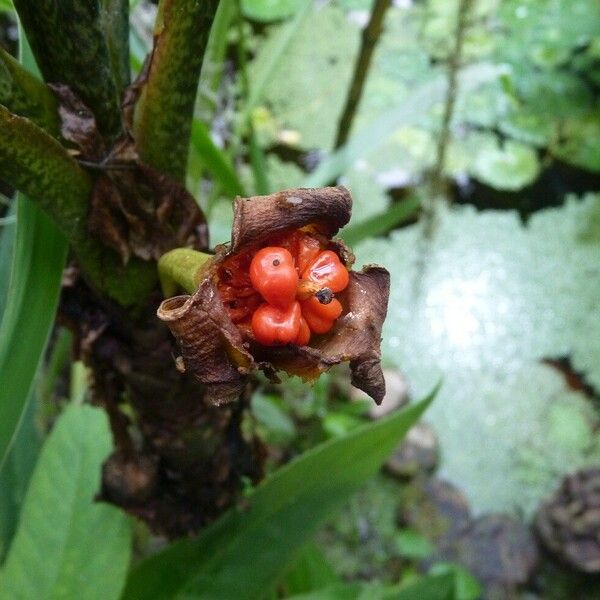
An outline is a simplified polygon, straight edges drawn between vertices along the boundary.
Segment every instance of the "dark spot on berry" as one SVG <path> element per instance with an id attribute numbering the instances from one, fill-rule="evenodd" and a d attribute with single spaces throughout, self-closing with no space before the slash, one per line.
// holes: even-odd
<path id="1" fill-rule="evenodd" d="M 272 263 L 274 267 L 275 266 L 276 267 L 280 265 L 280 260 L 278 259 L 274 259 Z"/>
<path id="2" fill-rule="evenodd" d="M 319 290 L 315 295 L 319 302 L 324 305 L 328 304 L 333 300 L 334 296 L 333 292 L 328 288 L 324 288 Z"/>

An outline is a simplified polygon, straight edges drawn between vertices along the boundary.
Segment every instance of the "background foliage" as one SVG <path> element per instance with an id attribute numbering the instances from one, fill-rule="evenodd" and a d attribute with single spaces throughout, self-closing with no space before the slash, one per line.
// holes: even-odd
<path id="1" fill-rule="evenodd" d="M 599 461 L 598 409 L 600 394 L 600 6 L 596 0 L 474 0 L 468 12 L 444 160 L 439 160 L 438 146 L 448 94 L 448 65 L 453 59 L 458 0 L 395 1 L 389 8 L 348 144 L 334 149 L 337 125 L 372 2 L 368 0 L 303 1 L 243 0 L 221 3 L 208 44 L 195 111 L 186 183 L 209 217 L 212 244 L 229 240 L 232 197 L 338 180 L 350 188 L 355 202 L 352 223 L 341 235 L 354 246 L 359 264 L 375 262 L 389 266 L 393 284 L 384 338 L 384 362 L 407 379 L 411 396 L 424 396 L 441 377 L 443 384 L 426 418 L 440 440 L 440 474 L 463 491 L 475 516 L 503 511 L 529 523 L 538 506 L 565 473 Z M 0 597 L 47 598 L 189 597 L 478 598 L 483 590 L 464 568 L 439 562 L 432 533 L 403 527 L 396 518 L 401 485 L 380 475 L 356 495 L 426 406 L 419 404 L 369 425 L 369 406 L 359 399 L 350 402 L 344 373 L 334 373 L 309 390 L 292 380 L 277 388 L 263 386 L 253 399 L 253 426 L 269 444 L 274 474 L 257 490 L 248 489 L 249 510 L 233 509 L 195 541 L 179 542 L 144 560 L 157 542 L 112 507 L 93 503 L 101 463 L 111 447 L 107 425 L 101 411 L 80 405 L 86 397 L 86 367 L 69 359 L 69 334 L 59 328 L 50 333 L 66 246 L 38 210 L 3 186 L 0 198 L 0 452 L 8 448 L 23 406 L 23 419 L 0 473 Z M 138 73 L 151 46 L 155 5 L 132 0 L 130 40 L 132 73 Z M 17 35 L 10 1 L 0 0 L 1 43 L 14 52 Z M 579 594 L 546 574 L 545 598 Z M 22 311 L 21 294 L 34 286 L 38 302 L 26 316 Z M 132 527 L 135 534 L 136 566 L 129 571 Z M 351 497 L 337 519 L 329 516 Z M 440 195 L 434 184 L 440 177 L 446 183 Z M 22 63 L 33 71 L 31 59 L 23 52 Z M 293 457 L 297 459 L 281 469 L 275 467 Z"/>

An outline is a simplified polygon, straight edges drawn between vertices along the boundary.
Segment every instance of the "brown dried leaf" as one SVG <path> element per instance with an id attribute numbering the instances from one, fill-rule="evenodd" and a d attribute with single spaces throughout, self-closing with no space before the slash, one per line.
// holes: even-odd
<path id="1" fill-rule="evenodd" d="M 307 380 L 314 379 L 334 365 L 343 362 L 350 362 L 353 385 L 364 391 L 379 404 L 385 395 L 385 382 L 380 363 L 381 355 L 380 346 L 382 326 L 386 315 L 389 292 L 389 273 L 383 267 L 372 265 L 364 268 L 362 272 L 350 272 L 350 284 L 343 293 L 336 295 L 344 307 L 344 313 L 336 322 L 332 330 L 324 335 L 315 337 L 309 346 L 264 347 L 254 343 L 251 352 L 263 368 L 272 368 L 298 375 Z"/>
<path id="2" fill-rule="evenodd" d="M 221 403 L 229 399 L 233 400 L 239 395 L 244 385 L 244 377 L 254 365 L 253 359 L 245 347 L 240 332 L 232 322 L 219 297 L 218 292 L 211 278 L 207 276 L 193 296 L 184 295 L 170 298 L 162 302 L 157 312 L 158 317 L 167 323 L 179 345 L 186 370 L 191 371 L 198 380 L 211 387 L 211 394 L 214 403 Z"/>
<path id="3" fill-rule="evenodd" d="M 48 84 L 59 100 L 58 110 L 61 121 L 61 134 L 64 139 L 75 144 L 79 148 L 82 158 L 89 160 L 99 160 L 104 152 L 104 143 L 98 130 L 94 114 L 76 95 L 69 87 L 63 84 Z"/>
<path id="4" fill-rule="evenodd" d="M 238 197 L 234 203 L 234 213 L 231 252 L 236 253 L 245 247 L 259 243 L 266 238 L 285 231 L 312 225 L 316 226 L 320 232 L 329 237 L 333 236 L 350 220 L 352 201 L 349 191 L 341 186 L 336 187 L 290 189 L 266 196 L 257 196 L 246 199 Z"/>
<path id="5" fill-rule="evenodd" d="M 208 244 L 208 232 L 203 214 L 190 194 L 181 185 L 149 167 L 129 160 L 133 150 L 126 144 L 121 144 L 119 153 L 113 153 L 111 162 L 107 164 L 105 173 L 98 178 L 92 193 L 89 223 L 91 231 L 120 253 L 124 263 L 133 255 L 146 260 L 157 259 L 170 249 L 186 246 L 204 250 Z"/>
<path id="6" fill-rule="evenodd" d="M 344 187 L 316 189 L 292 189 L 270 195 L 235 200 L 232 248 L 220 247 L 214 259 L 206 265 L 201 275 L 202 282 L 194 296 L 181 296 L 163 301 L 157 315 L 167 322 L 181 347 L 185 368 L 206 384 L 236 382 L 252 368 L 260 368 L 273 378 L 278 369 L 311 380 L 339 362 L 350 362 L 353 385 L 363 390 L 379 404 L 385 395 L 385 383 L 380 364 L 380 346 L 382 325 L 386 315 L 389 292 L 389 273 L 382 267 L 371 265 L 359 272 L 350 272 L 350 284 L 338 297 L 345 311 L 328 334 L 313 337 L 310 346 L 301 347 L 293 345 L 270 347 L 253 342 L 245 343 L 221 302 L 214 281 L 219 263 L 226 257 L 258 244 L 281 232 L 311 226 L 324 235 L 331 236 L 350 220 L 351 196 Z M 340 241 L 334 240 L 329 242 L 349 267 L 355 261 L 351 251 Z"/>

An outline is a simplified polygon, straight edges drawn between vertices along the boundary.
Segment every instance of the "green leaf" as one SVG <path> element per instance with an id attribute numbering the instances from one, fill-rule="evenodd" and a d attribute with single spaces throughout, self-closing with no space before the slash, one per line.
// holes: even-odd
<path id="1" fill-rule="evenodd" d="M 2 564 L 18 524 L 20 511 L 24 500 L 30 478 L 35 466 L 41 442 L 41 437 L 35 422 L 37 414 L 37 399 L 33 392 L 27 401 L 21 425 L 13 445 L 4 464 L 0 469 L 0 565 Z"/>
<path id="2" fill-rule="evenodd" d="M 11 0 L 0 0 L 0 12 L 12 12 L 14 9 Z"/>
<path id="3" fill-rule="evenodd" d="M 57 110 L 58 106 L 56 98 L 47 86 L 25 68 L 4 50 L 0 47 L 0 104 L 4 105 L 10 112 L 26 117 L 57 138 L 61 129 Z"/>
<path id="4" fill-rule="evenodd" d="M 455 580 L 453 574 L 440 575 L 423 577 L 416 581 L 400 587 L 380 584 L 364 584 L 360 583 L 346 584 L 340 584 L 323 588 L 309 593 L 291 596 L 289 600 L 414 600 L 459 600 L 454 596 Z"/>
<path id="5" fill-rule="evenodd" d="M 252 413 L 258 424 L 265 429 L 265 437 L 268 442 L 275 444 L 288 442 L 294 438 L 296 434 L 295 426 L 293 421 L 278 404 L 278 397 L 266 396 L 259 393 L 255 393 L 252 398 Z"/>
<path id="6" fill-rule="evenodd" d="M 538 176 L 540 169 L 540 165 L 536 151 L 530 146 L 514 141 L 506 141 L 502 148 L 494 148 L 482 151 L 475 161 L 472 170 L 475 177 L 481 181 L 499 190 L 518 190 L 532 183 Z"/>
<path id="7" fill-rule="evenodd" d="M 0 178 L 30 196 L 55 222 L 71 244 L 88 279 L 98 288 L 125 306 L 143 303 L 157 280 L 155 263 L 135 258 L 123 265 L 118 255 L 89 233 L 87 226 L 88 198 L 91 191 L 91 182 L 88 176 L 60 143 L 27 119 L 13 115 L 0 105 Z"/>
<path id="8" fill-rule="evenodd" d="M 53 322 L 58 299 L 63 268 L 66 257 L 67 245 L 64 237 L 38 207 L 21 196 L 17 201 L 17 228 L 11 279 L 7 303 L 0 326 L 0 429 L 0 467 L 10 446 L 32 387 L 34 376 L 46 345 Z"/>
<path id="9" fill-rule="evenodd" d="M 113 71 L 107 42 L 103 29 L 106 13 L 100 9 L 99 0 L 84 2 L 77 0 L 63 0 L 59 2 L 40 2 L 36 0 L 15 0 L 14 4 L 45 81 L 66 84 L 77 94 L 94 113 L 100 131 L 111 139 L 121 131 L 120 97 Z"/>
<path id="10" fill-rule="evenodd" d="M 28 119 L 14 115 L 0 105 L 0 177 L 20 191 L 36 199 L 58 223 L 63 224 L 67 233 L 77 231 L 81 226 L 80 221 L 87 211 L 85 203 L 91 190 L 91 182 L 88 176 L 60 143 Z"/>
<path id="11" fill-rule="evenodd" d="M 16 228 L 16 210 L 17 202 L 12 201 L 4 218 L 5 222 L 0 226 L 0 322 L 5 309 L 8 295 L 9 283 L 13 259 L 13 252 Z M 4 199 L 0 194 L 0 200 Z"/>
<path id="12" fill-rule="evenodd" d="M 93 501 L 100 484 L 101 465 L 112 447 L 110 430 L 103 410 L 86 406 L 70 406 L 63 414 L 43 447 L 27 493 L 19 526 L 4 567 L 0 574 L 0 599 L 36 600 L 50 598 L 79 598 L 105 600 L 118 598 L 124 582 L 130 557 L 131 529 L 127 517 L 116 507 Z"/>
<path id="13" fill-rule="evenodd" d="M 451 600 L 476 600 L 481 597 L 483 591 L 481 586 L 477 580 L 463 567 L 450 563 L 436 563 L 431 568 L 429 572 L 429 576 L 443 576 L 444 574 L 453 575 L 454 579 L 454 593 Z"/>
<path id="14" fill-rule="evenodd" d="M 317 590 L 329 586 L 341 583 L 340 579 L 336 574 L 333 568 L 317 545 L 313 543 L 309 543 L 305 547 L 291 569 L 286 574 L 282 583 L 288 595 L 301 594 Z"/>
<path id="15" fill-rule="evenodd" d="M 593 171 L 600 172 L 600 111 L 596 111 L 577 118 L 567 119 L 561 129 L 561 140 L 550 150 L 556 157 L 576 166 Z"/>
<path id="16" fill-rule="evenodd" d="M 185 176 L 196 94 L 204 53 L 219 0 L 161 0 L 156 20 L 154 35 L 154 48 L 148 74 L 135 110 L 134 135 L 138 151 L 142 160 L 154 168 L 168 174 L 183 183 Z"/>
<path id="17" fill-rule="evenodd" d="M 394 204 L 387 210 L 366 219 L 360 222 L 351 224 L 342 231 L 341 236 L 349 246 L 353 246 L 364 239 L 384 234 L 406 221 L 414 217 L 419 209 L 421 204 L 419 199 L 413 196 L 402 201 Z"/>
<path id="18" fill-rule="evenodd" d="M 416 422 L 433 399 L 434 392 L 425 400 L 396 413 L 389 418 L 365 425 L 345 436 L 316 447 L 281 469 L 259 486 L 249 498 L 247 507 L 230 511 L 210 527 L 196 540 L 181 541 L 141 563 L 133 572 L 128 582 L 124 598 L 149 600 L 194 596 L 202 598 L 257 598 L 277 582 L 300 548 L 308 541 L 325 518 L 356 492 L 364 481 L 374 474 L 412 424 Z"/>
<path id="19" fill-rule="evenodd" d="M 224 192 L 233 197 L 238 195 L 245 196 L 244 188 L 233 167 L 229 158 L 225 152 L 216 146 L 211 137 L 207 126 L 200 120 L 194 119 L 192 127 L 191 142 L 192 147 L 197 153 L 203 166 L 209 171 L 214 178 L 222 187 Z"/>
<path id="20" fill-rule="evenodd" d="M 0 325 L 0 427 L 0 469 L 7 455 L 32 388 L 34 376 L 46 345 L 54 319 L 67 250 L 67 245 L 64 237 L 44 213 L 28 199 L 17 195 L 17 223 L 8 296 Z M 36 66 L 24 41 L 21 46 L 21 53 L 25 65 L 34 70 Z"/>
<path id="21" fill-rule="evenodd" d="M 303 2 L 309 4 L 310 0 L 277 0 L 242 0 L 242 9 L 245 16 L 251 19 L 262 22 L 271 22 L 287 18 L 295 14 L 301 7 Z"/>
<path id="22" fill-rule="evenodd" d="M 424 559 L 431 555 L 435 549 L 429 540 L 417 531 L 410 529 L 403 529 L 398 532 L 395 537 L 395 541 L 396 549 L 400 555 L 406 558 L 419 560 Z"/>

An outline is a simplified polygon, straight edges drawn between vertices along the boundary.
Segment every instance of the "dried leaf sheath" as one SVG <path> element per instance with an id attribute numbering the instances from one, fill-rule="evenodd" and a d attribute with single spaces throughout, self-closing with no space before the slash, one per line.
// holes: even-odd
<path id="1" fill-rule="evenodd" d="M 332 330 L 323 335 L 316 336 L 309 346 L 265 346 L 243 337 L 230 318 L 221 301 L 214 281 L 220 262 L 230 256 L 264 244 L 274 235 L 306 227 L 330 237 L 349 221 L 351 210 L 351 196 L 344 187 L 317 189 L 293 189 L 266 196 L 257 196 L 246 200 L 239 198 L 235 202 L 231 249 L 222 247 L 204 271 L 200 287 L 193 296 L 181 296 L 165 300 L 158 309 L 158 316 L 167 322 L 179 345 L 186 369 L 204 384 L 240 382 L 250 368 L 259 368 L 272 375 L 279 369 L 311 381 L 332 366 L 341 362 L 350 362 L 353 384 L 369 394 L 380 403 L 385 393 L 385 385 L 380 365 L 380 345 L 382 325 L 386 315 L 389 292 L 389 274 L 383 267 L 369 266 L 361 272 L 351 272 L 348 288 L 338 296 L 344 311 Z M 355 258 L 342 243 L 334 240 L 329 242 L 329 247 L 338 253 L 348 267 Z"/>

